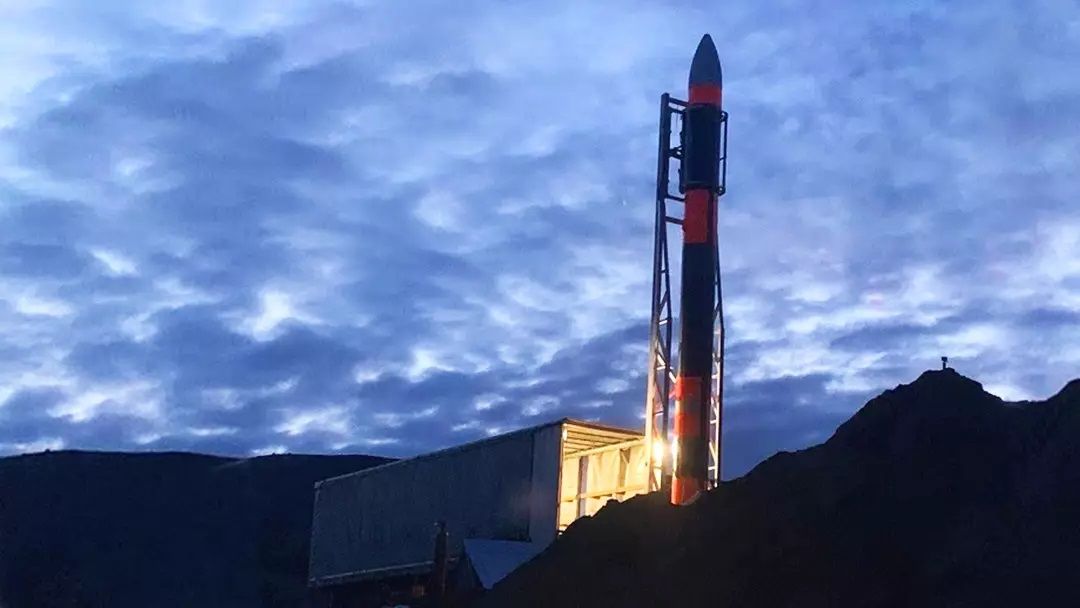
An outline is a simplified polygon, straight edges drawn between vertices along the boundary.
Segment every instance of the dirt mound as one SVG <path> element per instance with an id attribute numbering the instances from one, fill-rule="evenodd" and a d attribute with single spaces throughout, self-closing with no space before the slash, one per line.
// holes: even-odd
<path id="1" fill-rule="evenodd" d="M 594 517 L 578 521 L 544 553 L 497 585 L 482 606 L 901 606 L 1080 605 L 1080 589 L 1073 579 L 1080 562 L 1080 384 L 1072 381 L 1062 392 L 1045 402 L 1006 403 L 984 391 L 981 385 L 950 370 L 926 372 L 914 382 L 886 392 L 866 404 L 824 444 L 800 452 L 776 454 L 742 478 L 728 482 L 688 507 L 674 508 L 655 495 L 607 506 Z"/>

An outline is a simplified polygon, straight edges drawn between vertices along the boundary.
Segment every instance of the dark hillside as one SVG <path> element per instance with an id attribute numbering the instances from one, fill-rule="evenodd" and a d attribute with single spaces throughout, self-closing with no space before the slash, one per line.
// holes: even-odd
<path id="1" fill-rule="evenodd" d="M 653 495 L 606 507 L 594 517 L 578 521 L 545 553 L 503 581 L 485 601 L 487 606 L 965 606 L 1080 606 L 1080 587 L 1074 579 L 1080 568 L 1080 381 L 1073 381 L 1048 401 L 1011 404 L 985 392 L 979 384 L 950 370 L 929 372 L 870 401 L 821 446 L 769 458 L 744 477 L 727 483 L 686 508 L 671 507 Z"/>
<path id="2" fill-rule="evenodd" d="M 111 453 L 61 451 L 0 458 L 0 605 L 9 608 L 61 606 L 159 606 L 302 606 L 305 591 L 313 483 L 318 480 L 388 462 L 371 456 L 308 456 L 290 455 L 235 459 L 184 453 Z"/>

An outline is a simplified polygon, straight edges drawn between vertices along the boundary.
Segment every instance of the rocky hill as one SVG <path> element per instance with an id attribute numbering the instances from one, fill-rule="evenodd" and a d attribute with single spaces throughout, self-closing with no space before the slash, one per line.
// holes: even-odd
<path id="1" fill-rule="evenodd" d="M 384 463 L 388 459 L 366 456 L 310 456 L 288 455 L 236 459 L 185 453 L 114 453 L 60 451 L 0 458 L 0 605 L 5 608 L 88 607 L 197 607 L 304 606 L 314 481 Z"/>
<path id="2" fill-rule="evenodd" d="M 887 391 L 866 404 L 824 444 L 798 452 L 777 454 L 740 479 L 729 481 L 685 508 L 670 507 L 657 494 L 607 506 L 594 517 L 579 520 L 549 549 L 495 587 L 484 606 L 778 606 L 819 607 L 858 606 L 1080 606 L 1080 438 L 1080 381 L 1074 380 L 1057 395 L 1043 402 L 1007 403 L 984 391 L 981 385 L 951 370 L 925 372 L 915 382 Z"/>

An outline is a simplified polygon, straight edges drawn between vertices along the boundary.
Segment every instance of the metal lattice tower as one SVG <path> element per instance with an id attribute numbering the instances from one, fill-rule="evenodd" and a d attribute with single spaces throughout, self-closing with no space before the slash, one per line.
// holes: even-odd
<path id="1" fill-rule="evenodd" d="M 672 357 L 672 340 L 675 321 L 673 313 L 668 232 L 669 226 L 682 226 L 682 218 L 669 213 L 669 203 L 677 210 L 685 198 L 670 191 L 670 172 L 672 161 L 677 162 L 681 174 L 683 154 L 683 117 L 688 103 L 665 94 L 661 96 L 659 130 L 657 179 L 656 185 L 652 298 L 646 404 L 645 435 L 648 448 L 649 491 L 670 491 L 673 461 L 670 438 L 672 433 L 672 394 L 676 376 L 677 364 Z M 716 487 L 721 477 L 721 449 L 723 401 L 724 349 L 725 339 L 718 242 L 714 254 L 716 269 L 716 304 L 714 312 L 714 340 L 708 433 L 708 488 Z M 724 194 L 726 181 L 727 112 L 720 112 L 720 179 L 718 197 Z M 672 146 L 673 117 L 679 120 L 678 142 Z"/>

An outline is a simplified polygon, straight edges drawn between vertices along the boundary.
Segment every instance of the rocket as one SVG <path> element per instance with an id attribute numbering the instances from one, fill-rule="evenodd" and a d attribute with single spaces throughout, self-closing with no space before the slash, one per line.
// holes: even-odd
<path id="1" fill-rule="evenodd" d="M 707 33 L 697 47 L 690 69 L 687 105 L 684 114 L 680 190 L 684 198 L 685 211 L 682 223 L 683 232 L 678 372 L 675 383 L 674 452 L 674 467 L 671 485 L 671 503 L 686 504 L 706 489 L 708 469 L 708 439 L 714 336 L 714 310 L 716 302 L 716 282 L 717 202 L 719 193 L 720 125 L 722 88 L 722 73 L 716 47 Z"/>

